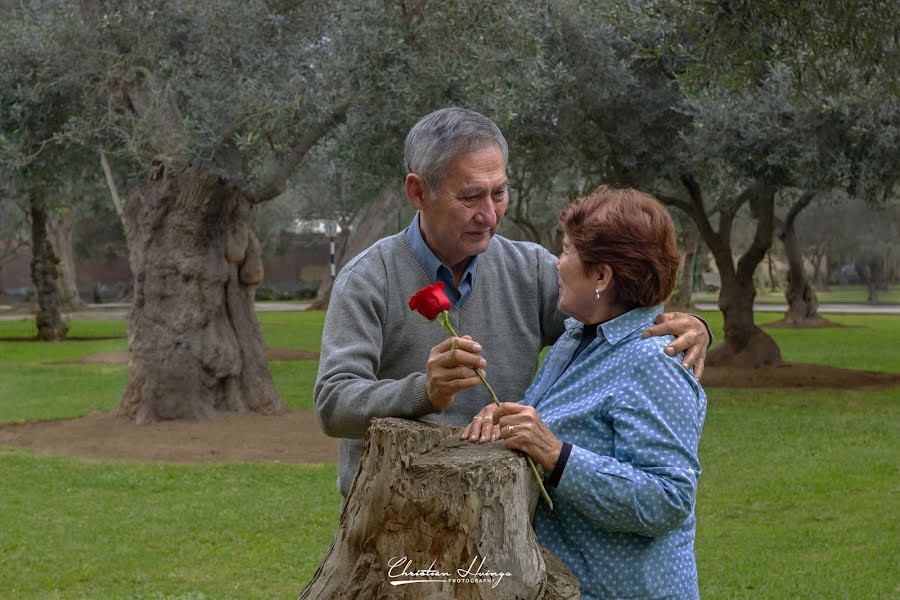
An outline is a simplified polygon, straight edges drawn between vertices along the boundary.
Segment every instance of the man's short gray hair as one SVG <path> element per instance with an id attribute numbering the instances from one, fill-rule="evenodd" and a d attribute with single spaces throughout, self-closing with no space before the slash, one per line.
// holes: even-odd
<path id="1" fill-rule="evenodd" d="M 508 144 L 497 125 L 490 119 L 475 111 L 457 107 L 451 107 L 438 110 L 424 117 L 410 130 L 405 142 L 404 155 L 407 172 L 416 174 L 423 178 L 429 195 L 432 195 L 442 182 L 450 161 L 458 155 L 483 149 L 491 144 L 496 144 L 501 149 L 505 165 L 508 161 Z"/>

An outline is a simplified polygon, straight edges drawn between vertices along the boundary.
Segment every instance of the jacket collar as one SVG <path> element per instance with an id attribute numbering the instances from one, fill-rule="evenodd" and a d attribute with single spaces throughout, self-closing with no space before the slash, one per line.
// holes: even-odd
<path id="1" fill-rule="evenodd" d="M 613 346 L 636 331 L 643 329 L 648 322 L 653 322 L 658 314 L 663 313 L 663 304 L 650 307 L 639 307 L 626 312 L 599 325 L 598 330 L 598 336 L 602 334 L 605 339 Z M 565 320 L 566 331 L 581 330 L 585 324 L 573 318 Z"/>

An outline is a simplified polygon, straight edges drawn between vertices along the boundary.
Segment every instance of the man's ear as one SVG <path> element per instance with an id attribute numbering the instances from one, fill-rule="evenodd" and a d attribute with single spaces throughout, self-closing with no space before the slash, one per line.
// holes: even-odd
<path id="1" fill-rule="evenodd" d="M 602 264 L 597 267 L 595 272 L 596 278 L 596 288 L 601 294 L 610 289 L 612 285 L 613 273 L 611 267 L 607 264 Z"/>
<path id="2" fill-rule="evenodd" d="M 423 179 L 418 175 L 414 173 L 410 173 L 406 175 L 405 185 L 405 189 L 408 200 L 417 210 L 422 210 L 425 204 L 428 200 L 428 196 L 427 187 Z"/>

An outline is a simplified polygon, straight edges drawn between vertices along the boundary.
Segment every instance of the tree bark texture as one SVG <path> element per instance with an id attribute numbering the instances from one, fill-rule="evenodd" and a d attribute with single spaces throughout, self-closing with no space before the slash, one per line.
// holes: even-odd
<path id="1" fill-rule="evenodd" d="M 401 598 L 405 600 L 428 599 L 494 600 L 580 598 L 577 580 L 556 556 L 539 545 L 530 523 L 539 493 L 523 455 L 505 448 L 502 442 L 480 445 L 458 440 L 459 429 L 393 418 L 373 420 L 368 432 L 365 447 L 334 541 L 312 581 L 299 594 L 300 600 Z M 415 576 L 402 574 L 428 569 L 448 576 Z M 472 577 L 476 570 L 510 575 Z M 401 581 L 412 579 L 428 581 L 398 585 Z"/>
<path id="2" fill-rule="evenodd" d="M 49 238 L 59 261 L 61 296 L 64 306 L 71 308 L 78 308 L 84 306 L 78 290 L 74 252 L 72 240 L 74 220 L 70 212 L 62 214 L 48 216 L 47 223 Z"/>
<path id="3" fill-rule="evenodd" d="M 724 277 L 719 299 L 719 307 L 723 314 L 725 325 L 725 342 L 708 353 L 707 364 L 715 366 L 721 365 L 754 367 L 769 366 L 778 366 L 781 362 L 780 350 L 774 340 L 755 324 L 753 316 L 753 305 L 756 293 L 750 276 L 749 280 L 726 282 Z"/>
<path id="4" fill-rule="evenodd" d="M 130 379 L 117 412 L 140 424 L 171 419 L 205 419 L 223 412 L 283 413 L 287 409 L 276 392 L 267 366 L 261 334 L 254 308 L 254 290 L 264 277 L 260 248 L 251 228 L 250 204 L 236 185 L 200 167 L 195 166 L 152 180 L 131 194 L 127 202 L 126 219 L 130 263 L 134 278 L 134 298 L 129 317 Z"/>
<path id="5" fill-rule="evenodd" d="M 32 251 L 31 272 L 38 302 L 38 312 L 36 316 L 37 336 L 40 340 L 52 341 L 64 339 L 68 330 L 62 318 L 62 300 L 60 292 L 60 275 L 58 266 L 59 262 L 49 238 L 47 225 L 48 211 L 36 201 L 32 201 L 30 210 L 32 233 Z"/>

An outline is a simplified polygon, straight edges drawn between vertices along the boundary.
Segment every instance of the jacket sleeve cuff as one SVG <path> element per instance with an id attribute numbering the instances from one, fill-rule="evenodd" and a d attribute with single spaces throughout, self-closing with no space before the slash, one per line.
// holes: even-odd
<path id="1" fill-rule="evenodd" d="M 561 478 L 573 446 L 570 442 L 564 442 L 554 469 L 544 480 L 545 484 L 552 487 L 557 487 Z"/>
<path id="2" fill-rule="evenodd" d="M 426 377 L 422 373 L 417 379 L 414 386 L 410 406 L 414 417 L 416 418 L 436 413 L 428 396 L 425 383 Z"/>
<path id="3" fill-rule="evenodd" d="M 710 327 L 707 321 L 701 317 L 692 313 L 691 316 L 701 321 L 707 330 L 709 341 L 707 346 L 707 350 L 712 346 L 713 342 L 713 335 Z"/>

